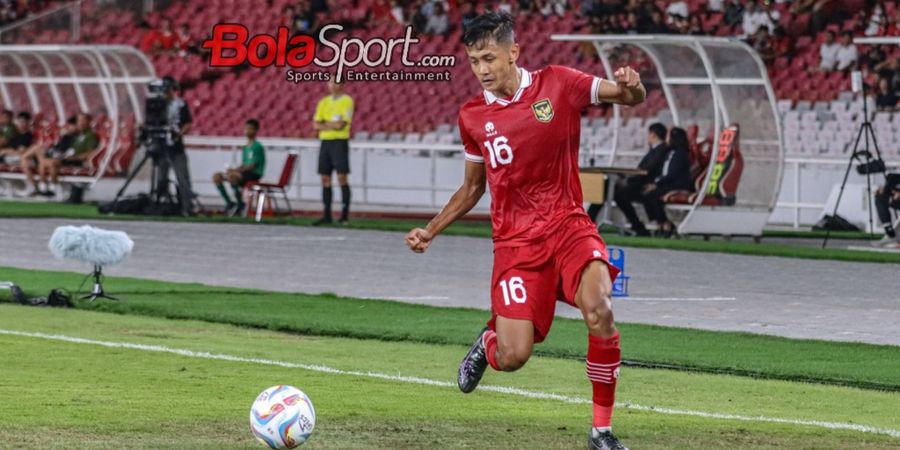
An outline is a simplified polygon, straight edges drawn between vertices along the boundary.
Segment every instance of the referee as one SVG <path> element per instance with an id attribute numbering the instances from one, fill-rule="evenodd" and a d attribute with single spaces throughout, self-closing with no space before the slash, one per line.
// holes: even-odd
<path id="1" fill-rule="evenodd" d="M 324 213 L 322 218 L 313 223 L 313 225 L 324 225 L 332 223 L 331 209 L 333 196 L 332 187 L 332 172 L 337 171 L 342 197 L 342 212 L 338 224 L 346 224 L 348 220 L 349 209 L 351 194 L 347 178 L 349 171 L 349 148 L 350 128 L 354 105 L 353 99 L 343 92 L 342 84 L 338 83 L 332 79 L 328 81 L 328 88 L 329 94 L 318 102 L 315 113 L 313 127 L 318 132 L 321 143 L 318 165 L 318 172 L 321 176 Z"/>

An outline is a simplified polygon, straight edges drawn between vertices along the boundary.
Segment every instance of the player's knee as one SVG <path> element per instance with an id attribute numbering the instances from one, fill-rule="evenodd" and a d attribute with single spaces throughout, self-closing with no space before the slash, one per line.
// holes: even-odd
<path id="1" fill-rule="evenodd" d="M 614 319 L 608 296 L 604 296 L 600 301 L 594 302 L 590 305 L 584 308 L 584 318 L 586 326 L 592 334 L 599 335 L 604 335 L 609 334 L 614 327 Z"/>
<path id="2" fill-rule="evenodd" d="M 527 362 L 531 355 L 531 350 L 530 346 L 521 344 L 508 344 L 504 345 L 498 343 L 498 363 L 503 371 L 514 371 L 524 366 Z"/>
<path id="3" fill-rule="evenodd" d="M 234 185 L 240 185 L 242 180 L 241 176 L 235 173 L 233 173 L 229 175 L 229 182 Z"/>
<path id="4" fill-rule="evenodd" d="M 216 184 L 222 184 L 224 180 L 223 174 L 218 172 L 213 175 L 213 182 Z"/>

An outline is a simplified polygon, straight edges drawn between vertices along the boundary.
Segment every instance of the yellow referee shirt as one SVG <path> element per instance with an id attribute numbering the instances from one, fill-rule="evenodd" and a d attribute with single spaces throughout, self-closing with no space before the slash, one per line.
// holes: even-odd
<path id="1" fill-rule="evenodd" d="M 350 127 L 354 106 L 353 100 L 349 95 L 343 94 L 336 98 L 331 95 L 326 96 L 318 102 L 313 120 L 317 122 L 324 121 L 337 121 L 342 120 L 346 122 L 345 126 L 338 130 L 323 130 L 319 131 L 319 139 L 324 140 L 349 140 L 350 136 Z"/>

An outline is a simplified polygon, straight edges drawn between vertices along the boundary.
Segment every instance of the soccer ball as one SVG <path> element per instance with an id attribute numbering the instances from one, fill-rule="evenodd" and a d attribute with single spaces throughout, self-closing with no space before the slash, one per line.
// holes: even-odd
<path id="1" fill-rule="evenodd" d="M 306 394 L 292 386 L 281 385 L 271 387 L 265 390 L 257 397 L 252 406 L 249 417 L 251 430 L 256 438 L 262 443 L 273 449 L 288 449 L 296 447 L 304 443 L 310 436 L 314 428 L 316 419 L 312 403 Z"/>

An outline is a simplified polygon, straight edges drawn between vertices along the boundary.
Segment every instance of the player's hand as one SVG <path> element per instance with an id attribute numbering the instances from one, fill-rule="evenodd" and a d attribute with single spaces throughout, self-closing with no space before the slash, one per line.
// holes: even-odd
<path id="1" fill-rule="evenodd" d="M 614 73 L 614 77 L 617 84 L 630 88 L 633 88 L 639 86 L 641 82 L 639 73 L 634 70 L 631 67 L 627 66 L 617 69 Z"/>
<path id="2" fill-rule="evenodd" d="M 412 251 L 418 253 L 424 253 L 429 246 L 435 236 L 426 230 L 421 228 L 415 228 L 408 233 L 405 238 L 405 241 Z"/>

